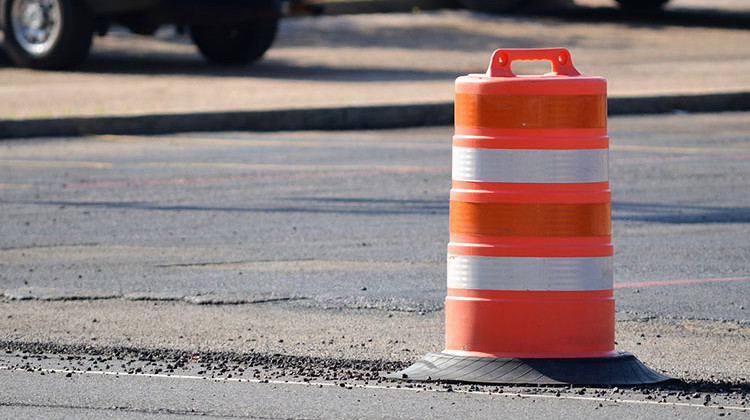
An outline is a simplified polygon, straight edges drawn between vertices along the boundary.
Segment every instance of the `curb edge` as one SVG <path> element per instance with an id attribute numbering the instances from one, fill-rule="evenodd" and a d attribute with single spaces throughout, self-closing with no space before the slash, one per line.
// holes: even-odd
<path id="1" fill-rule="evenodd" d="M 39 137 L 61 137 L 105 134 L 134 135 L 152 135 L 182 132 L 240 131 L 356 130 L 453 125 L 453 102 L 420 104 L 265 110 L 191 113 L 92 117 L 70 117 L 43 119 L 0 120 L 0 139 Z M 730 92 L 709 94 L 644 97 L 608 97 L 608 115 L 613 116 L 620 115 L 659 114 L 682 111 L 689 112 L 750 111 L 750 92 Z"/>

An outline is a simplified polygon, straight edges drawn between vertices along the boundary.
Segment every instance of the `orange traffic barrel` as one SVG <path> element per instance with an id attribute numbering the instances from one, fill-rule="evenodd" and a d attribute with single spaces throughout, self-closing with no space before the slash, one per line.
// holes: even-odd
<path id="1" fill-rule="evenodd" d="M 614 347 L 614 310 L 609 178 L 608 173 L 609 140 L 606 129 L 606 79 L 580 75 L 573 65 L 569 52 L 562 48 L 543 49 L 502 49 L 494 52 L 487 73 L 459 77 L 456 81 L 451 193 L 450 198 L 450 239 L 447 258 L 447 295 L 445 303 L 445 351 L 433 353 L 391 377 L 414 380 L 441 380 L 492 383 L 562 383 L 595 385 L 655 383 L 670 379 L 646 367 L 631 354 L 617 352 Z M 549 60 L 552 64 L 551 72 L 540 76 L 515 76 L 510 65 L 517 60 Z"/>

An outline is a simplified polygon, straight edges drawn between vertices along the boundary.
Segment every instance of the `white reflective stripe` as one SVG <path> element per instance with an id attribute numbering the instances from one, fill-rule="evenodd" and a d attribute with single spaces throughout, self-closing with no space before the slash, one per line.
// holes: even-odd
<path id="1" fill-rule="evenodd" d="M 552 149 L 480 149 L 453 146 L 452 175 L 454 180 L 484 182 L 565 183 L 608 182 L 608 149 L 568 149 L 564 150 Z"/>
<path id="2" fill-rule="evenodd" d="M 540 291 L 574 291 L 605 290 L 613 288 L 612 265 L 612 257 L 558 258 L 504 257 L 466 256 L 448 254 L 447 265 L 447 284 L 449 288 L 485 290 Z"/>

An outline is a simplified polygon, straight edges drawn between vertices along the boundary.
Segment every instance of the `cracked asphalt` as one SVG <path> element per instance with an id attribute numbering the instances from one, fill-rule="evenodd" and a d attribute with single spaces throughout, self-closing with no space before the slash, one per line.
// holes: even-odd
<path id="1" fill-rule="evenodd" d="M 747 416 L 750 369 L 750 253 L 750 211 L 748 113 L 722 113 L 610 118 L 612 204 L 618 350 L 633 352 L 647 365 L 681 380 L 664 386 L 620 389 L 509 387 L 384 382 L 378 374 L 405 366 L 428 352 L 442 349 L 451 127 L 353 132 L 220 133 L 145 137 L 111 136 L 3 141 L 0 145 L 0 345 L 0 416 L 120 417 L 204 415 L 267 417 L 429 417 L 432 409 L 444 416 L 470 412 L 478 418 L 517 413 L 571 417 Z"/>

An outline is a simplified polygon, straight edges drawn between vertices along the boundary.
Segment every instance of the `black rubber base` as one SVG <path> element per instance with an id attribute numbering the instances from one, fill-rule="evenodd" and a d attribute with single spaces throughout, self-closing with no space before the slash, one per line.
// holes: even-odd
<path id="1" fill-rule="evenodd" d="M 477 357 L 456 356 L 443 353 L 429 353 L 423 358 L 404 370 L 391 374 L 385 375 L 386 378 L 410 381 L 442 381 L 499 384 L 524 384 L 528 385 L 545 384 L 602 385 L 627 385 L 650 384 L 667 381 L 673 378 L 657 373 L 643 364 L 634 356 L 628 353 L 621 353 L 616 356 L 599 358 L 532 359 Z"/>

